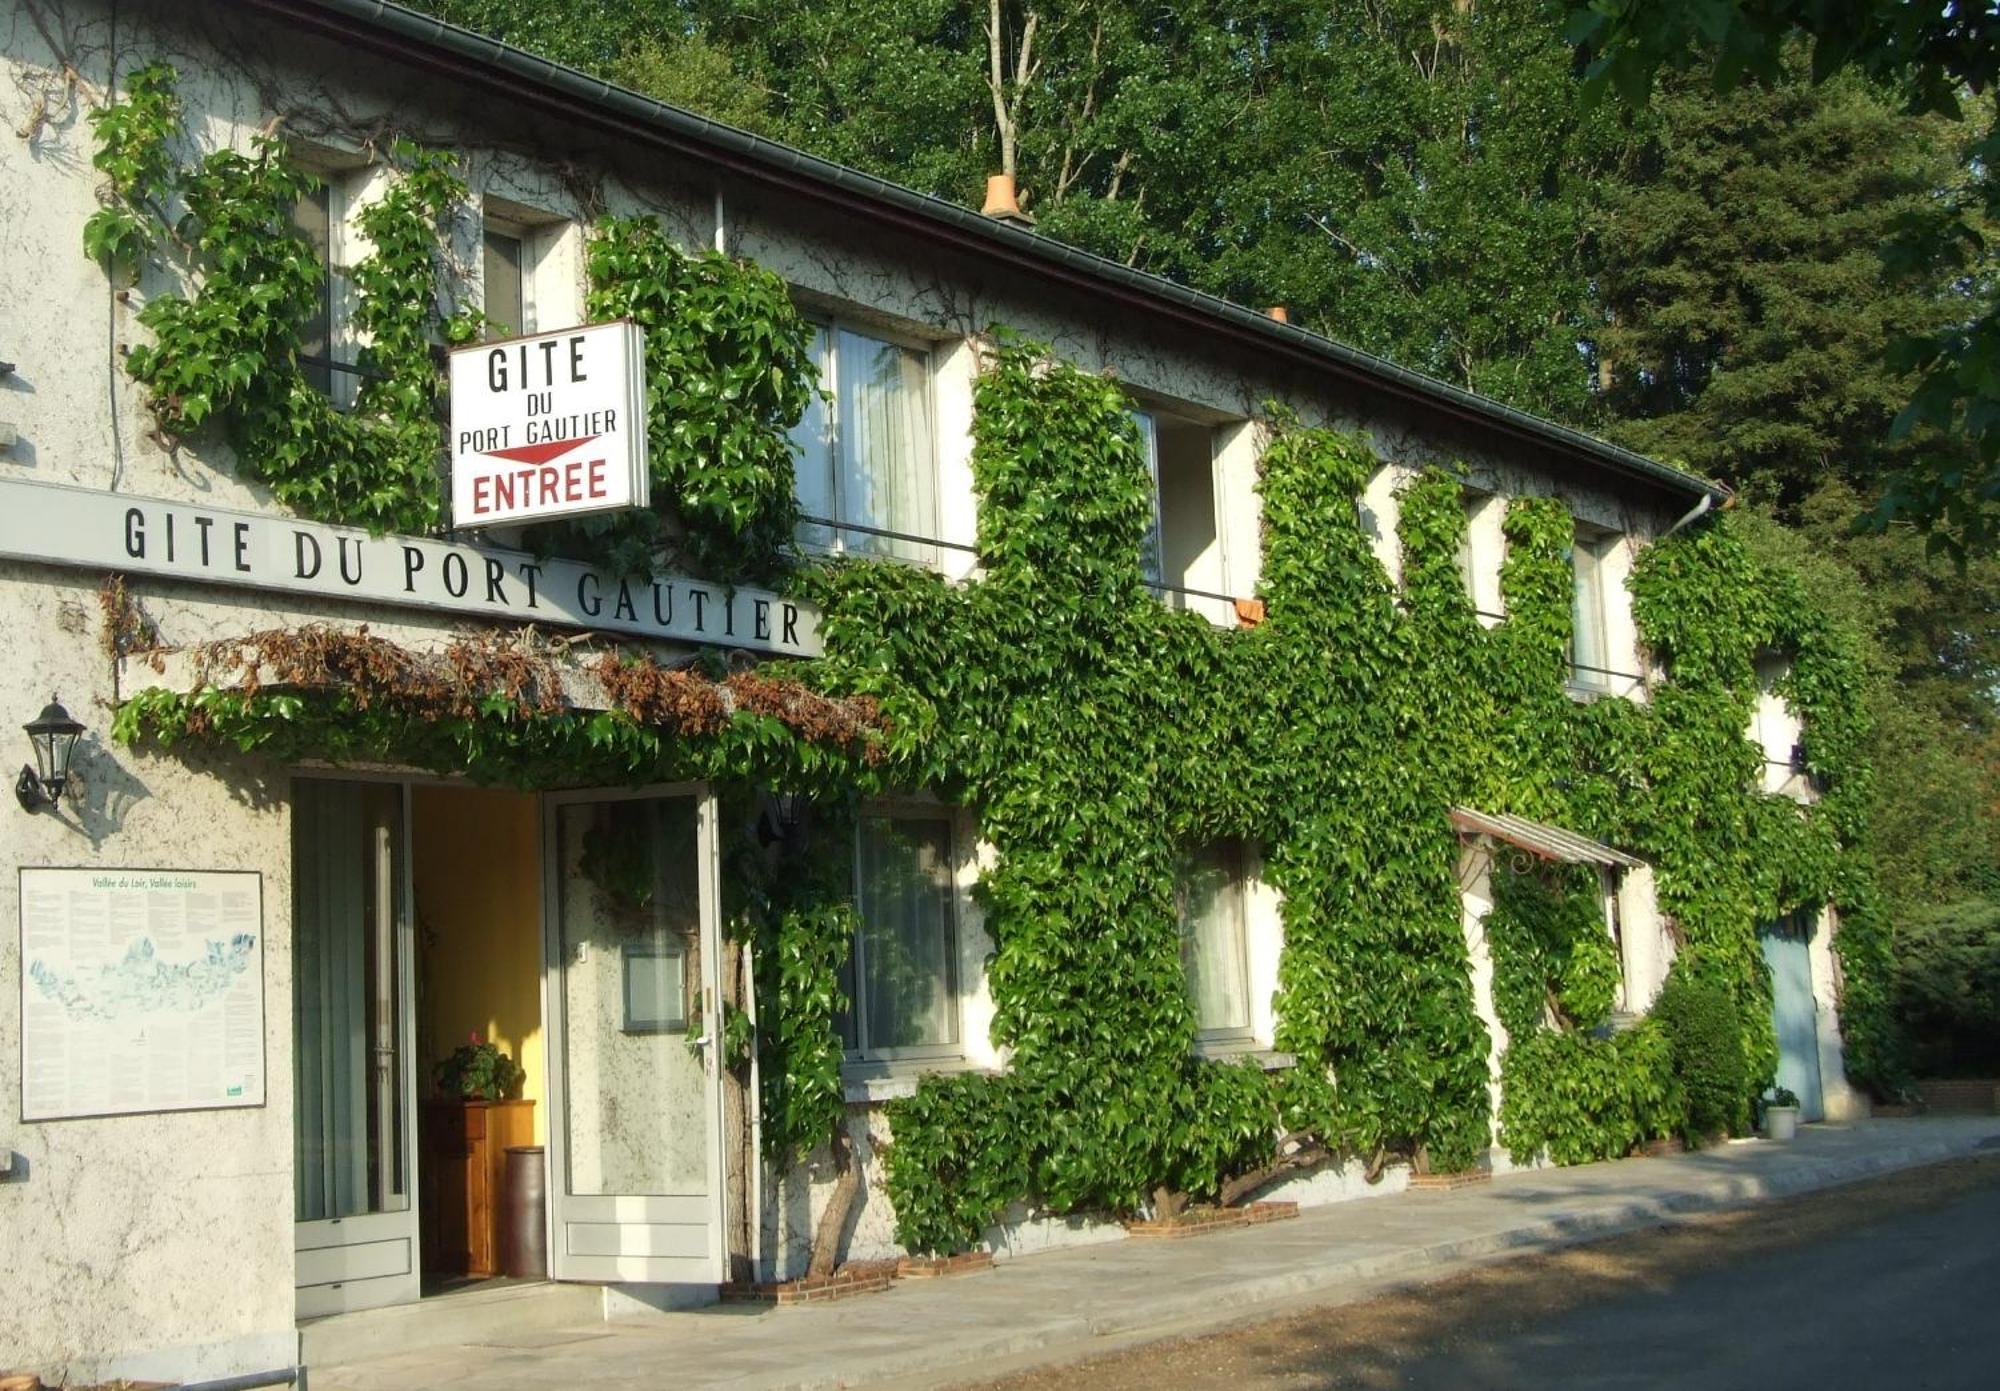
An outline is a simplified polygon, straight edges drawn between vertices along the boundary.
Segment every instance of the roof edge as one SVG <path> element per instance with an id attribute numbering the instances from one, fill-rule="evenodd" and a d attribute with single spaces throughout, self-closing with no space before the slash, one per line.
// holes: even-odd
<path id="1" fill-rule="evenodd" d="M 1443 409 L 1467 422 L 1690 498 L 1729 498 L 1729 488 L 1607 441 L 1173 281 L 986 217 L 976 211 L 687 111 L 387 0 L 235 0 L 238 4 L 372 41 L 413 61 L 445 66 L 468 78 L 487 81 L 521 98 L 524 79 L 563 101 L 572 118 L 582 102 L 601 123 L 662 141 L 742 174 L 816 196 L 824 202 L 889 219 L 914 232 L 958 243 L 975 254 L 994 255 L 1030 270 L 1185 319 L 1414 403 Z"/>

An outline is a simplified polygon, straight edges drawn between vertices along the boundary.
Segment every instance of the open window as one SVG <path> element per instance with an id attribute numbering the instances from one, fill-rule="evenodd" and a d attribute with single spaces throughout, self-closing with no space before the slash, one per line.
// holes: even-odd
<path id="1" fill-rule="evenodd" d="M 930 566 L 938 565 L 939 507 L 931 393 L 931 354 L 928 347 L 826 322 L 815 328 L 813 350 L 826 400 L 816 394 L 794 432 L 796 493 L 803 517 L 799 541 L 815 549 L 887 557 Z"/>
<path id="2" fill-rule="evenodd" d="M 1234 602 L 1225 591 L 1225 568 L 1216 493 L 1215 428 L 1164 409 L 1150 406 L 1133 410 L 1153 483 L 1154 521 L 1141 558 L 1145 579 L 1170 607 L 1200 612 L 1217 623 L 1234 623 Z"/>
<path id="3" fill-rule="evenodd" d="M 1462 491 L 1465 525 L 1458 555 L 1458 564 L 1465 591 L 1480 622 L 1487 627 L 1500 622 L 1504 615 L 1501 573 L 1505 556 L 1504 522 L 1507 500 L 1502 496 L 1468 487 Z"/>
<path id="4" fill-rule="evenodd" d="M 1575 526 L 1570 553 L 1573 583 L 1573 622 L 1570 652 L 1570 685 L 1583 692 L 1608 692 L 1617 673 L 1612 667 L 1608 616 L 1612 597 L 1606 562 L 1619 539 L 1617 534 L 1579 521 Z"/>

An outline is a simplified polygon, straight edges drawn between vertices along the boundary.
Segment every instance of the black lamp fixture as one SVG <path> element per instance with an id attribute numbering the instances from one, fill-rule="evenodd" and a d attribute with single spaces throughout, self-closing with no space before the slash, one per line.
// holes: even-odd
<path id="1" fill-rule="evenodd" d="M 71 761 L 76 743 L 86 729 L 53 697 L 37 718 L 24 725 L 34 749 L 37 767 L 23 766 L 16 785 L 17 798 L 26 810 L 55 809 L 67 784 Z"/>
<path id="2" fill-rule="evenodd" d="M 811 799 L 807 794 L 796 792 L 766 792 L 764 796 L 758 831 L 759 840 L 766 848 L 781 845 L 785 854 L 796 855 L 804 848 L 811 808 Z"/>

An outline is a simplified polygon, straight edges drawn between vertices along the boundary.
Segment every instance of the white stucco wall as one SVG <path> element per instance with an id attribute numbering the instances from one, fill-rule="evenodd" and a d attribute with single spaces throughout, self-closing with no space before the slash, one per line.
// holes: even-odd
<path id="1" fill-rule="evenodd" d="M 76 575 L 0 562 L 0 620 L 12 658 L 0 670 L 0 709 L 14 726 L 55 694 L 90 729 L 76 753 L 74 779 L 58 813 L 28 813 L 7 799 L 6 866 L 61 866 L 111 870 L 240 869 L 262 874 L 266 1102 L 262 1107 L 23 1123 L 19 1086 L 21 972 L 18 896 L 11 871 L 0 898 L 0 1147 L 16 1153 L 15 1176 L 0 1184 L 0 1248 L 8 1252 L 0 1316 L 0 1361 L 34 1367 L 56 1382 L 110 1377 L 187 1378 L 290 1365 L 296 1354 L 292 1293 L 291 857 L 283 771 L 245 759 L 137 754 L 111 743 L 112 664 L 100 648 L 96 581 Z"/>

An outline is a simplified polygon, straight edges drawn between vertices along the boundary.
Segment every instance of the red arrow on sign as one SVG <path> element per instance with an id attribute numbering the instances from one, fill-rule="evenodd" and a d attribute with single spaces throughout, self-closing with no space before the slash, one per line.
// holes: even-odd
<path id="1" fill-rule="evenodd" d="M 491 456 L 529 464 L 542 464 L 600 436 L 594 435 L 560 441 L 546 441 L 538 444 L 492 450 L 479 451 Z"/>

